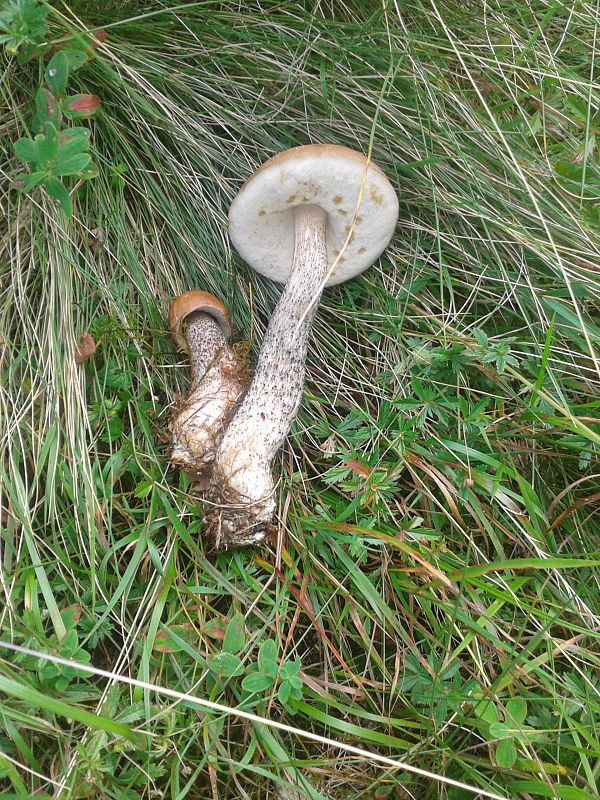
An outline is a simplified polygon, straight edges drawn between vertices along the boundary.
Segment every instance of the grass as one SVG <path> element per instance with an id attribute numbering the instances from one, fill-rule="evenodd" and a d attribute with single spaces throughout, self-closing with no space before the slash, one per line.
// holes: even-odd
<path id="1" fill-rule="evenodd" d="M 577 800 L 600 797 L 600 472 L 599 171 L 597 163 L 597 7 L 584 2 L 394 3 L 298 3 L 98 4 L 78 1 L 52 8 L 52 31 L 106 27 L 107 39 L 94 62 L 76 74 L 75 90 L 99 94 L 103 108 L 90 127 L 99 176 L 76 189 L 71 223 L 41 190 L 25 196 L 11 186 L 18 167 L 11 143 L 27 134 L 38 73 L 6 58 L 0 83 L 0 227 L 1 435 L 0 637 L 18 650 L 0 649 L 0 795 L 10 797 L 127 798 L 464 798 L 470 792 L 441 780 L 465 783 L 483 796 Z M 373 157 L 399 189 L 400 220 L 394 240 L 379 263 L 355 281 L 326 291 L 315 323 L 302 410 L 276 464 L 282 549 L 209 555 L 202 541 L 202 500 L 169 464 L 169 411 L 186 385 L 187 365 L 165 332 L 167 303 L 181 289 L 206 288 L 223 298 L 253 363 L 279 290 L 246 267 L 228 245 L 227 209 L 240 184 L 262 160 L 289 146 L 323 140 L 366 150 L 373 131 Z M 85 329 L 97 341 L 97 354 L 82 367 L 74 364 L 75 337 Z M 280 686 L 295 669 L 302 681 L 302 699 L 281 701 Z M 259 669 L 273 679 L 252 693 L 247 678 Z M 90 247 L 92 229 L 104 229 L 104 249 Z"/>

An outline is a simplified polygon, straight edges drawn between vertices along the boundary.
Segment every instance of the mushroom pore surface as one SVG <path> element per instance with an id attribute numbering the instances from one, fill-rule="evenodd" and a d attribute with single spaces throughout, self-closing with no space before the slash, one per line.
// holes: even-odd
<path id="1" fill-rule="evenodd" d="M 358 275 L 373 263 L 389 243 L 398 217 L 398 200 L 395 191 L 383 171 L 360 153 L 339 145 L 317 144 L 296 147 L 279 154 L 265 162 L 244 184 L 232 202 L 229 214 L 229 230 L 231 241 L 242 258 L 259 273 L 272 280 L 285 284 L 291 272 L 295 244 L 294 218 L 297 207 L 317 205 L 327 213 L 327 220 L 325 233 L 328 269 L 332 267 L 350 233 L 350 240 L 327 280 L 326 286 L 338 284 Z M 360 193 L 360 206 L 354 217 Z"/>

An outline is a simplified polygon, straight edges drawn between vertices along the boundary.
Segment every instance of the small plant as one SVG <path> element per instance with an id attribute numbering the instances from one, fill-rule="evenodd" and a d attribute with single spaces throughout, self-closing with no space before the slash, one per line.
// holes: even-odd
<path id="1" fill-rule="evenodd" d="M 243 614 L 239 613 L 232 617 L 226 628 L 223 640 L 223 648 L 221 652 L 212 657 L 210 665 L 211 672 L 220 678 L 228 678 L 243 674 L 244 669 L 241 658 L 237 655 L 242 649 L 245 643 L 246 639 L 244 628 L 244 619 Z"/>
<path id="2" fill-rule="evenodd" d="M 515 337 L 506 337 L 501 341 L 490 344 L 487 336 L 483 330 L 479 329 L 474 329 L 473 334 L 477 342 L 486 352 L 482 359 L 484 364 L 494 364 L 499 374 L 502 374 L 507 365 L 518 367 L 519 364 L 516 358 L 510 354 L 510 345 L 515 341 Z"/>
<path id="3" fill-rule="evenodd" d="M 494 758 L 497 766 L 502 769 L 511 769 L 514 765 L 517 758 L 517 746 L 524 746 L 540 738 L 541 734 L 534 729 L 523 724 L 527 715 L 527 702 L 521 698 L 510 698 L 506 704 L 503 715 L 503 719 L 501 722 L 496 704 L 490 700 L 482 699 L 474 709 L 480 721 L 480 728 L 492 746 L 495 742 L 495 749 Z"/>
<path id="4" fill-rule="evenodd" d="M 52 122 L 45 122 L 44 132 L 37 135 L 34 140 L 23 138 L 15 142 L 15 152 L 19 158 L 28 164 L 30 171 L 28 175 L 20 176 L 23 191 L 27 192 L 39 184 L 43 185 L 50 197 L 59 201 L 65 216 L 72 217 L 72 205 L 70 195 L 60 178 L 68 176 L 91 177 L 96 173 L 90 166 L 91 157 L 89 153 L 89 131 L 82 128 L 73 128 L 60 136 Z"/>
<path id="5" fill-rule="evenodd" d="M 74 661 L 87 666 L 90 661 L 90 654 L 81 647 L 77 629 L 81 614 L 81 606 L 76 604 L 62 610 L 59 614 L 66 633 L 59 637 L 55 632 L 47 636 L 34 612 L 26 611 L 25 618 L 29 628 L 35 634 L 27 644 L 33 649 L 44 649 L 64 659 Z M 36 668 L 41 688 L 50 692 L 64 693 L 71 681 L 76 680 L 81 674 L 76 668 L 45 660 L 37 660 L 32 656 L 26 655 L 22 660 L 25 665 L 32 668 Z"/>
<path id="6" fill-rule="evenodd" d="M 294 713 L 296 709 L 296 702 L 302 699 L 302 681 L 299 676 L 300 664 L 299 657 L 293 661 L 286 661 L 279 665 L 277 643 L 272 639 L 267 639 L 260 647 L 257 664 L 248 667 L 247 674 L 242 683 L 242 688 L 246 691 L 253 694 L 272 690 L 278 686 L 277 695 L 280 702 L 290 713 Z"/>
<path id="7" fill-rule="evenodd" d="M 16 142 L 14 147 L 17 157 L 29 167 L 29 173 L 18 175 L 14 185 L 27 193 L 37 186 L 42 185 L 50 197 L 58 201 L 66 217 L 72 217 L 72 201 L 63 179 L 69 177 L 88 179 L 96 175 L 97 171 L 91 160 L 88 129 L 76 126 L 63 127 L 63 119 L 78 120 L 93 117 L 101 107 L 98 96 L 86 94 L 67 95 L 66 90 L 70 74 L 92 59 L 94 49 L 106 36 L 99 30 L 93 41 L 78 35 L 65 38 L 50 59 L 44 73 L 46 86 L 39 87 L 35 98 L 36 112 L 31 125 L 35 138 L 23 137 Z M 50 43 L 45 40 L 48 29 L 46 22 L 47 9 L 35 0 L 12 0 L 0 14 L 0 44 L 4 44 L 8 55 L 17 57 L 21 64 L 35 57 L 42 59 L 50 49 Z"/>
<path id="8" fill-rule="evenodd" d="M 246 642 L 243 614 L 239 613 L 233 616 L 227 625 L 223 639 L 222 651 L 210 659 L 210 672 L 216 680 L 233 678 L 245 674 L 242 683 L 242 689 L 250 695 L 262 694 L 277 689 L 277 698 L 290 713 L 295 713 L 295 705 L 302 697 L 302 681 L 299 676 L 300 660 L 279 662 L 277 643 L 272 639 L 268 639 L 260 646 L 257 663 L 244 667 L 240 654 Z"/>
<path id="9" fill-rule="evenodd" d="M 46 23 L 46 9 L 38 4 L 37 0 L 10 0 L 0 14 L 0 44 L 4 44 L 8 55 L 15 56 L 20 53 L 22 58 L 26 58 L 36 48 L 42 43 L 48 30 Z"/>

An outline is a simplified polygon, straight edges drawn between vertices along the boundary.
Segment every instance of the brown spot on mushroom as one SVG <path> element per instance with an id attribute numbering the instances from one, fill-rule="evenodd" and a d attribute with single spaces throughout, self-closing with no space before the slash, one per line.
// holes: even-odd
<path id="1" fill-rule="evenodd" d="M 264 216 L 266 212 L 264 211 L 266 210 L 262 209 L 258 212 L 258 216 L 260 217 Z"/>
<path id="2" fill-rule="evenodd" d="M 342 201 L 342 197 L 338 195 L 337 194 L 334 198 L 333 196 L 333 202 L 335 205 L 339 205 Z"/>
<path id="3" fill-rule="evenodd" d="M 370 195 L 371 199 L 375 204 L 380 206 L 383 205 L 383 196 L 374 189 L 376 188 L 372 185 L 370 188 Z"/>
<path id="4" fill-rule="evenodd" d="M 295 202 L 296 200 L 296 195 L 294 194 L 292 195 L 291 195 L 287 198 L 286 203 L 290 204 Z"/>
<path id="5" fill-rule="evenodd" d="M 356 225 L 360 225 L 362 221 L 362 218 L 359 214 L 356 218 Z"/>
<path id="6" fill-rule="evenodd" d="M 338 259 L 338 263 L 341 264 L 343 264 L 345 261 L 344 257 L 342 256 Z"/>
<path id="7" fill-rule="evenodd" d="M 365 248 L 364 247 L 360 247 L 357 252 L 359 255 L 365 252 Z"/>
<path id="8" fill-rule="evenodd" d="M 337 213 L 342 216 L 347 216 L 347 211 L 343 209 L 339 209 L 338 208 Z"/>

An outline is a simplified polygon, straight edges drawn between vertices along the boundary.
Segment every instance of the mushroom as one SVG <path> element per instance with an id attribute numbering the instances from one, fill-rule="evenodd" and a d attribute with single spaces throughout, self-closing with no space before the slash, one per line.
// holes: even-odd
<path id="1" fill-rule="evenodd" d="M 398 199 L 384 172 L 358 152 L 336 145 L 307 145 L 290 149 L 268 160 L 248 179 L 232 202 L 229 214 L 229 232 L 232 243 L 244 260 L 261 274 L 285 285 L 270 321 L 250 387 L 230 421 L 216 455 L 208 497 L 215 507 L 209 520 L 217 549 L 258 544 L 266 537 L 276 507 L 271 462 L 284 441 L 300 406 L 310 331 L 323 288 L 351 279 L 372 264 L 390 242 L 398 217 Z"/>
<path id="2" fill-rule="evenodd" d="M 168 325 L 179 348 L 188 352 L 191 364 L 191 386 L 172 424 L 172 462 L 185 468 L 188 473 L 197 480 L 197 486 L 201 489 L 208 487 L 208 475 L 228 417 L 241 393 L 243 386 L 243 372 L 228 342 L 231 331 L 230 319 L 224 304 L 211 294 L 201 291 L 187 291 L 173 300 L 169 310 Z M 186 327 L 185 336 L 182 330 L 184 321 Z"/>

